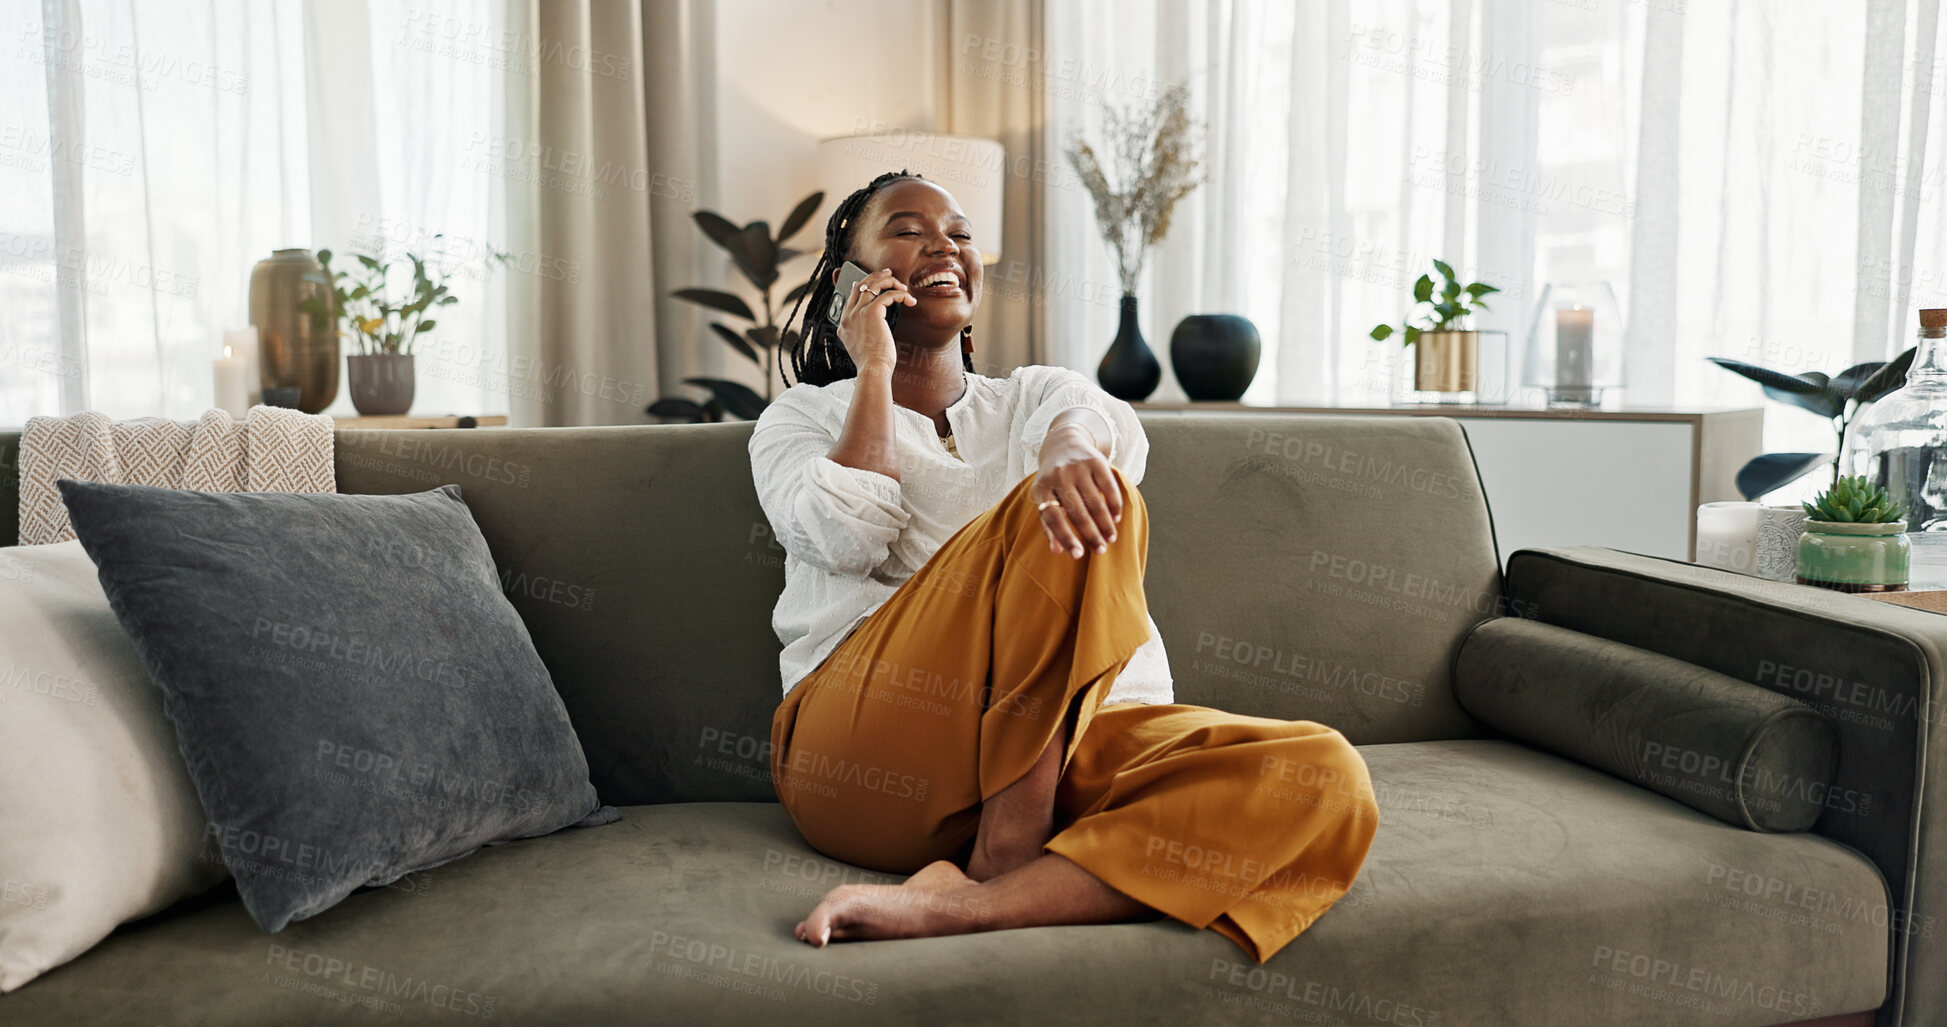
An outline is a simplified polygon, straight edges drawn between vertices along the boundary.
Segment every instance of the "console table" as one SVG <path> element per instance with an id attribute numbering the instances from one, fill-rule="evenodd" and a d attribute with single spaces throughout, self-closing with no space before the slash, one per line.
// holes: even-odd
<path id="1" fill-rule="evenodd" d="M 1521 548 L 1586 544 L 1675 559 L 1694 559 L 1695 507 L 1704 502 L 1741 499 L 1734 485 L 1735 472 L 1761 451 L 1763 412 L 1758 409 L 1679 410 L 1667 408 L 1628 408 L 1584 410 L 1432 405 L 1388 407 L 1254 406 L 1234 402 L 1134 403 L 1144 412 L 1183 413 L 1267 412 L 1351 416 L 1442 416 L 1460 421 L 1471 443 L 1491 508 L 1502 558 Z"/>

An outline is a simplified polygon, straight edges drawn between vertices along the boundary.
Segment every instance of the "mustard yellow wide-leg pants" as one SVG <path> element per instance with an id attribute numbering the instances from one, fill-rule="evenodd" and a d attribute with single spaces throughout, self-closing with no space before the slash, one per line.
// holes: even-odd
<path id="1" fill-rule="evenodd" d="M 964 862 L 976 835 L 982 803 L 1026 774 L 1065 720 L 1070 726 L 1056 797 L 1056 834 L 1044 847 L 1077 863 L 1112 887 L 1185 924 L 1215 929 L 1262 962 L 1294 938 L 1344 894 L 1362 864 L 1376 829 L 1379 815 L 1363 758 L 1338 732 L 1318 724 L 1242 716 L 1194 706 L 1102 702 L 1116 676 L 1148 636 L 1143 581 L 1148 531 L 1143 499 L 1124 478 L 1125 513 L 1107 553 L 1077 558 L 1050 552 L 1029 488 L 1032 475 L 954 536 L 786 697 L 773 719 L 773 771 L 777 794 L 808 843 L 828 856 L 877 870 L 908 874 L 939 858 Z"/>

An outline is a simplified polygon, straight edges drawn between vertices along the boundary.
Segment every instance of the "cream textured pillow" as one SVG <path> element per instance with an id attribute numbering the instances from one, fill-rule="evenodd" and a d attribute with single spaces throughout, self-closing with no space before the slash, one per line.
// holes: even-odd
<path id="1" fill-rule="evenodd" d="M 77 541 L 51 545 L 0 549 L 0 993 L 12 990 L 90 949 L 123 922 L 158 912 L 182 898 L 202 892 L 228 875 L 220 859 L 203 855 L 205 818 L 156 688 L 107 601 L 94 565 Z"/>

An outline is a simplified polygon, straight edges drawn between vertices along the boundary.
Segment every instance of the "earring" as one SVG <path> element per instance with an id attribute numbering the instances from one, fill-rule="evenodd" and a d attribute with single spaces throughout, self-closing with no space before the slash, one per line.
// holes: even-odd
<path id="1" fill-rule="evenodd" d="M 972 341 L 972 326 L 963 327 L 962 334 L 962 354 L 970 357 L 974 351 Z"/>

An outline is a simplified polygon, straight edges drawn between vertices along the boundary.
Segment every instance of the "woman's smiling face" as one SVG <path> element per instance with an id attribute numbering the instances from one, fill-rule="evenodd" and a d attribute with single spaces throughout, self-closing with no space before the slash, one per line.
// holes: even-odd
<path id="1" fill-rule="evenodd" d="M 849 258 L 871 272 L 888 267 L 918 302 L 913 306 L 900 308 L 898 334 L 904 335 L 907 329 L 925 327 L 940 335 L 954 334 L 971 322 L 982 295 L 982 263 L 971 225 L 950 193 L 936 184 L 921 180 L 901 180 L 883 187 L 866 203 L 852 237 Z"/>

